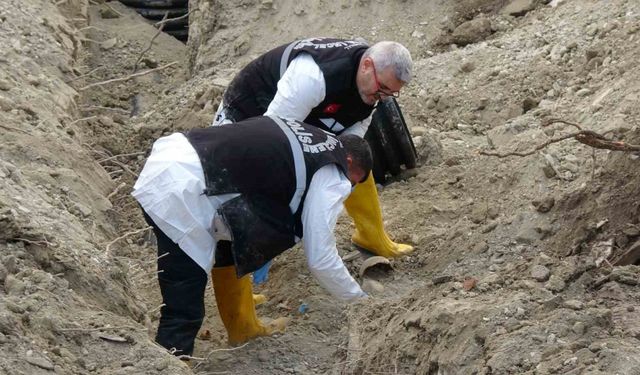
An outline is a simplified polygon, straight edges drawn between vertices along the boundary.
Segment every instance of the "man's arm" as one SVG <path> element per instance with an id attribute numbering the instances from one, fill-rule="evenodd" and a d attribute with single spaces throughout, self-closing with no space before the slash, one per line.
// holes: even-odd
<path id="1" fill-rule="evenodd" d="M 319 105 L 324 100 L 326 93 L 326 87 L 323 73 L 310 55 L 306 54 L 301 54 L 292 61 L 279 81 L 277 85 L 278 89 L 273 99 L 264 115 L 273 115 L 290 120 L 294 120 L 303 121 L 308 116 L 312 109 Z"/>
<path id="2" fill-rule="evenodd" d="M 358 284 L 349 273 L 337 252 L 335 237 L 333 233 L 337 219 L 342 209 L 343 201 L 350 193 L 351 185 L 347 178 L 341 173 L 335 165 L 331 164 L 323 167 L 314 174 L 306 197 L 302 214 L 303 231 L 303 245 L 310 271 L 322 286 L 335 297 L 342 300 L 349 300 L 366 296 Z"/>
<path id="3" fill-rule="evenodd" d="M 340 134 L 344 135 L 348 135 L 349 134 L 358 136 L 363 139 L 370 125 L 372 119 L 372 115 L 370 115 L 370 116 L 363 120 L 355 123 L 355 124 L 348 128 L 344 130 L 345 131 Z"/>

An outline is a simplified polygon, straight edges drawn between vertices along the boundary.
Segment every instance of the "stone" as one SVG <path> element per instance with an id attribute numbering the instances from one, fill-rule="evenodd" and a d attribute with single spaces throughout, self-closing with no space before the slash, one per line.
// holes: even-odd
<path id="1" fill-rule="evenodd" d="M 4 265 L 5 264 L 0 263 L 0 284 L 4 284 L 4 281 L 7 275 L 9 274 L 8 271 Z"/>
<path id="2" fill-rule="evenodd" d="M 413 327 L 420 328 L 420 326 L 422 318 L 422 312 L 420 311 L 416 311 L 411 313 L 403 320 L 403 324 L 406 328 Z"/>
<path id="3" fill-rule="evenodd" d="M 40 357 L 27 356 L 25 359 L 28 363 L 46 370 L 52 370 L 54 369 L 54 365 L 47 359 Z"/>
<path id="4" fill-rule="evenodd" d="M 549 279 L 549 280 L 546 285 L 545 283 L 545 288 L 553 292 L 559 292 L 563 290 L 566 286 L 565 282 L 559 277 L 555 275 L 552 275 Z"/>
<path id="5" fill-rule="evenodd" d="M 472 72 L 475 68 L 475 64 L 474 63 L 470 61 L 467 61 L 463 63 L 462 64 L 460 67 L 460 71 L 465 72 L 463 73 L 468 73 Z"/>
<path id="6" fill-rule="evenodd" d="M 101 8 L 99 12 L 101 18 L 106 19 L 115 19 L 120 17 L 120 14 L 119 14 L 113 9 L 109 7 L 104 7 L 106 8 Z"/>
<path id="7" fill-rule="evenodd" d="M 434 285 L 437 285 L 449 282 L 453 280 L 453 276 L 451 275 L 437 275 L 432 277 L 432 281 Z"/>
<path id="8" fill-rule="evenodd" d="M 143 64 L 149 68 L 155 68 L 159 66 L 157 59 L 146 57 L 141 60 L 142 65 Z"/>
<path id="9" fill-rule="evenodd" d="M 21 314 L 25 312 L 26 310 L 26 306 L 19 304 L 16 303 L 11 300 L 6 299 L 5 302 L 6 307 L 8 310 L 17 314 Z"/>
<path id="10" fill-rule="evenodd" d="M 24 282 L 18 279 L 12 275 L 8 275 L 5 280 L 5 291 L 6 289 L 8 295 L 21 295 L 25 292 L 26 286 Z"/>
<path id="11" fill-rule="evenodd" d="M 559 62 L 564 56 L 567 52 L 568 51 L 566 47 L 564 45 L 558 44 L 553 47 L 550 52 L 549 55 L 550 60 L 554 62 Z"/>
<path id="12" fill-rule="evenodd" d="M 108 50 L 116 46 L 117 42 L 118 42 L 117 38 L 110 38 L 100 44 L 100 48 L 104 50 Z"/>
<path id="13" fill-rule="evenodd" d="M 584 323 L 579 321 L 578 321 L 572 326 L 572 330 L 575 334 L 579 335 L 583 335 L 586 331 L 586 327 Z"/>
<path id="14" fill-rule="evenodd" d="M 8 80 L 0 79 L 0 90 L 3 91 L 7 91 L 11 89 L 14 85 L 9 81 Z"/>
<path id="15" fill-rule="evenodd" d="M 540 238 L 539 233 L 535 229 L 535 227 L 527 225 L 522 225 L 522 226 L 516 235 L 515 239 L 518 243 L 525 244 L 532 244 Z"/>
<path id="16" fill-rule="evenodd" d="M 479 110 L 483 110 L 489 105 L 490 101 L 490 99 L 485 97 L 486 98 L 480 98 L 477 104 L 477 109 Z"/>
<path id="17" fill-rule="evenodd" d="M 257 356 L 259 361 L 264 363 L 265 362 L 269 362 L 269 360 L 271 357 L 270 353 L 268 351 L 264 350 L 261 351 L 257 353 L 259 354 Z"/>
<path id="18" fill-rule="evenodd" d="M 480 280 L 479 284 L 482 285 L 502 285 L 504 282 L 503 278 L 498 274 L 494 273 L 491 273 Z"/>
<path id="19" fill-rule="evenodd" d="M 585 97 L 590 95 L 593 93 L 592 90 L 591 90 L 587 88 L 584 88 L 577 91 L 576 94 L 579 97 Z"/>
<path id="20" fill-rule="evenodd" d="M 438 101 L 435 107 L 435 109 L 439 112 L 443 112 L 445 111 L 451 106 L 450 99 L 445 97 L 441 97 Z"/>
<path id="21" fill-rule="evenodd" d="M 639 281 L 637 272 L 633 266 L 626 266 L 624 267 L 615 267 L 612 271 L 610 275 L 610 279 L 619 283 L 634 286 L 638 285 Z M 636 242 L 640 244 L 640 241 Z"/>
<path id="22" fill-rule="evenodd" d="M 10 274 L 15 274 L 20 271 L 19 270 L 18 261 L 15 255 L 9 255 L 3 259 L 3 263 L 6 268 L 7 272 Z"/>
<path id="23" fill-rule="evenodd" d="M 535 265 L 531 270 L 531 277 L 537 281 L 542 282 L 549 280 L 550 274 L 550 270 L 546 267 L 543 265 Z"/>
<path id="24" fill-rule="evenodd" d="M 14 101 L 8 98 L 7 98 L 0 96 L 0 110 L 7 112 L 10 111 L 16 107 L 16 105 Z"/>
<path id="25" fill-rule="evenodd" d="M 551 225 L 543 223 L 535 227 L 535 229 L 540 235 L 540 239 L 544 239 L 554 234 L 555 233 L 555 229 Z"/>
<path id="26" fill-rule="evenodd" d="M 472 252 L 477 254 L 479 253 L 483 253 L 489 250 L 489 246 L 487 242 L 483 241 L 481 241 L 475 245 L 472 250 Z"/>
<path id="27" fill-rule="evenodd" d="M 546 340 L 547 345 L 548 344 L 552 344 L 556 342 L 556 335 L 552 333 L 550 334 L 549 334 Z"/>
<path id="28" fill-rule="evenodd" d="M 10 335 L 14 334 L 19 326 L 19 324 L 14 315 L 9 312 L 5 311 L 0 311 L 0 333 L 6 335 Z"/>
<path id="29" fill-rule="evenodd" d="M 375 280 L 369 278 L 365 278 L 362 284 L 362 288 L 366 293 L 371 294 L 379 294 L 383 292 L 384 292 L 384 285 L 379 282 Z"/>
<path id="30" fill-rule="evenodd" d="M 627 225 L 622 231 L 625 235 L 633 237 L 640 236 L 640 229 L 638 226 L 631 224 L 627 224 Z"/>
<path id="31" fill-rule="evenodd" d="M 470 215 L 469 216 L 469 220 L 474 223 L 477 224 L 484 223 L 486 220 L 488 215 L 487 214 L 487 209 L 486 205 L 478 204 L 473 209 Z"/>
<path id="32" fill-rule="evenodd" d="M 485 226 L 481 229 L 481 233 L 485 234 L 490 232 L 496 229 L 498 225 L 498 223 L 497 221 L 493 221 Z"/>
<path id="33" fill-rule="evenodd" d="M 544 176 L 550 179 L 553 178 L 557 175 L 555 170 L 551 167 L 547 165 L 546 165 L 542 167 L 543 173 L 546 175 Z"/>
<path id="34" fill-rule="evenodd" d="M 534 98 L 528 97 L 523 100 L 522 105 L 523 113 L 526 113 L 533 109 L 537 108 L 540 102 L 540 100 Z"/>
<path id="35" fill-rule="evenodd" d="M 576 299 L 572 300 L 568 300 L 563 303 L 564 307 L 569 308 L 573 310 L 580 310 L 584 308 L 584 303 L 578 300 L 574 300 Z"/>
<path id="36" fill-rule="evenodd" d="M 579 363 L 583 364 L 588 365 L 595 363 L 596 359 L 596 355 L 592 351 L 587 348 L 582 348 L 574 353 L 575 357 L 577 357 Z"/>
<path id="37" fill-rule="evenodd" d="M 492 32 L 491 23 L 489 19 L 485 17 L 477 17 L 475 19 L 462 23 L 452 32 L 452 37 L 453 42 L 461 46 L 479 42 L 490 36 Z"/>
<path id="38" fill-rule="evenodd" d="M 77 213 L 80 216 L 84 218 L 88 217 L 92 214 L 92 210 L 88 207 L 80 203 L 75 203 L 72 209 L 73 213 Z"/>
<path id="39" fill-rule="evenodd" d="M 419 39 L 423 39 L 425 35 L 424 33 L 418 30 L 414 30 L 412 34 L 410 35 L 414 38 Z"/>
<path id="40" fill-rule="evenodd" d="M 435 100 L 433 98 L 429 98 L 428 100 L 427 98 L 426 105 L 427 109 L 432 109 L 436 108 L 437 104 Z"/>
<path id="41" fill-rule="evenodd" d="M 161 360 L 156 361 L 154 368 L 159 372 L 163 371 L 164 370 L 168 367 L 169 367 L 169 360 L 165 358 L 159 359 Z"/>
<path id="42" fill-rule="evenodd" d="M 552 209 L 555 204 L 555 199 L 552 197 L 548 197 L 541 200 L 536 200 L 532 201 L 533 206 L 535 207 L 538 212 L 545 213 L 550 211 Z"/>
<path id="43" fill-rule="evenodd" d="M 501 9 L 500 13 L 517 17 L 523 16 L 527 13 L 535 8 L 536 4 L 536 0 L 513 0 Z"/>
<path id="44" fill-rule="evenodd" d="M 233 49 L 234 51 L 234 56 L 240 56 L 245 55 L 250 49 L 251 45 L 251 41 L 248 36 L 243 36 L 235 40 Z"/>
<path id="45" fill-rule="evenodd" d="M 412 127 L 411 130 L 411 134 L 414 136 L 422 136 L 426 134 L 427 130 L 426 128 L 422 127 Z"/>

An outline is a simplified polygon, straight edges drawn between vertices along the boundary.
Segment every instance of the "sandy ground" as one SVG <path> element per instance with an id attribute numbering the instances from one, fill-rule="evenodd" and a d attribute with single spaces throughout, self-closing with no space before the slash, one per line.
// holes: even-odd
<path id="1" fill-rule="evenodd" d="M 163 34 L 121 4 L 83 1 L 3 0 L 0 15 L 0 267 L 0 373 L 15 374 L 182 374 L 312 374 L 640 374 L 640 269 L 638 262 L 640 231 L 638 153 L 597 150 L 571 139 L 555 142 L 527 156 L 489 157 L 480 152 L 526 152 L 577 130 L 573 125 L 547 124 L 551 118 L 561 119 L 630 144 L 640 144 L 640 71 L 640 4 L 633 0 L 495 1 L 291 1 L 287 0 L 191 1 L 191 38 L 187 46 Z M 387 185 L 380 191 L 386 227 L 399 240 L 416 246 L 413 255 L 392 261 L 393 270 L 358 279 L 371 293 L 372 299 L 349 306 L 337 303 L 314 282 L 299 248 L 276 259 L 268 282 L 258 289 L 270 298 L 257 312 L 266 319 L 288 316 L 292 319 L 286 332 L 230 349 L 208 286 L 206 320 L 190 368 L 153 343 L 159 303 L 152 239 L 129 192 L 152 141 L 166 133 L 208 125 L 226 84 L 239 68 L 263 51 L 298 37 L 321 35 L 397 40 L 407 45 L 415 59 L 415 78 L 399 99 L 422 158 L 414 177 Z M 339 250 L 355 276 L 364 260 L 350 247 L 350 218 L 340 219 L 337 231 Z"/>

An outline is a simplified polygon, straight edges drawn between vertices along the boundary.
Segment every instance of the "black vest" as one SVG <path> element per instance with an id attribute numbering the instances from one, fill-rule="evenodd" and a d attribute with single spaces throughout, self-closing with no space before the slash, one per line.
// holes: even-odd
<path id="1" fill-rule="evenodd" d="M 215 195 L 240 192 L 240 196 L 224 203 L 218 210 L 230 230 L 232 237 L 232 252 L 239 276 L 255 271 L 279 254 L 292 247 L 303 234 L 301 216 L 308 187 L 315 172 L 326 164 L 335 164 L 347 175 L 346 153 L 343 146 L 334 135 L 312 126 L 294 121 L 285 121 L 278 118 L 256 117 L 235 124 L 190 130 L 186 136 L 198 154 L 202 164 L 207 188 L 204 193 L 208 195 Z"/>
<path id="2" fill-rule="evenodd" d="M 291 61 L 301 53 L 309 53 L 320 68 L 325 78 L 326 92 L 324 101 L 314 108 L 304 122 L 338 134 L 345 129 L 332 128 L 335 121 L 347 128 L 368 117 L 375 108 L 362 101 L 356 85 L 356 76 L 361 58 L 368 46 L 363 43 L 354 41 L 328 38 L 312 38 L 294 42 L 274 49 L 257 58 L 240 71 L 230 84 L 224 95 L 224 102 L 230 116 L 236 121 L 264 114 L 277 92 L 277 83 Z M 319 119 L 332 119 L 328 126 Z"/>

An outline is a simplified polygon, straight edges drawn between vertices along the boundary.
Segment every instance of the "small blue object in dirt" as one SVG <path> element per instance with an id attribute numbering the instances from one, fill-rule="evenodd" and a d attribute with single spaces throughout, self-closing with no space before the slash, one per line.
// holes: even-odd
<path id="1" fill-rule="evenodd" d="M 268 274 L 271 263 L 271 261 L 269 261 L 269 262 L 259 269 L 253 272 L 253 281 L 254 285 L 258 285 L 263 283 L 267 281 L 268 277 Z"/>
<path id="2" fill-rule="evenodd" d="M 298 312 L 301 314 L 305 314 L 308 310 L 308 305 L 306 303 L 302 303 L 298 309 Z"/>

